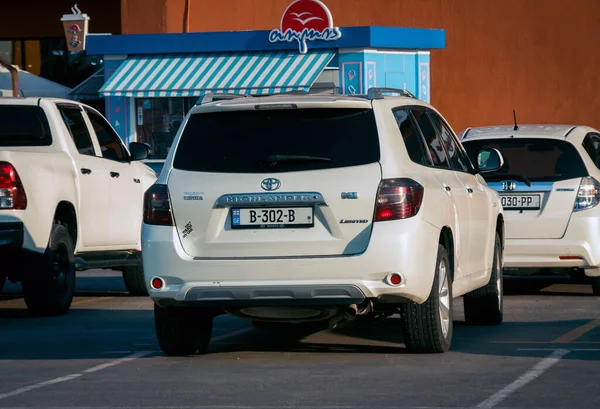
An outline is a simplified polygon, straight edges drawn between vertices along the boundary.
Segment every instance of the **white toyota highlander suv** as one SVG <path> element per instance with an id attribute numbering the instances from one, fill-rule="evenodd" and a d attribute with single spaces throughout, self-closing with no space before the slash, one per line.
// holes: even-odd
<path id="1" fill-rule="evenodd" d="M 548 125 L 516 125 L 479 128 L 470 128 L 462 132 L 462 142 L 473 160 L 481 149 L 499 149 L 505 159 L 504 164 L 500 169 L 484 174 L 488 184 L 500 193 L 506 217 L 506 237 L 505 266 L 512 275 L 524 275 L 583 271 L 591 280 L 594 295 L 600 295 L 600 176 L 600 131 L 586 126 Z"/>
<path id="2" fill-rule="evenodd" d="M 263 97 L 244 97 L 198 104 L 189 112 L 177 134 L 157 183 L 146 192 L 142 233 L 144 271 L 149 293 L 155 304 L 155 326 L 160 347 L 168 356 L 204 353 L 210 341 L 214 316 L 225 313 L 260 322 L 288 322 L 327 321 L 334 323 L 360 315 L 400 313 L 406 347 L 415 352 L 446 352 L 451 344 L 453 324 L 452 298 L 463 296 L 467 322 L 495 326 L 502 321 L 502 277 L 503 217 L 498 194 L 488 187 L 439 112 L 403 90 L 391 90 L 404 96 L 382 97 L 390 89 L 371 89 L 367 96 L 285 94 Z M 496 150 L 482 152 L 488 157 L 486 171 L 502 166 L 502 157 Z"/>

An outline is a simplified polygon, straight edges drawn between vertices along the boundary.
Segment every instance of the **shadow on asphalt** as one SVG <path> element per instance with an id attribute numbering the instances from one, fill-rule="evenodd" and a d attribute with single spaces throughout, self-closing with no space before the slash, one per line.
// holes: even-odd
<path id="1" fill-rule="evenodd" d="M 107 359 L 106 351 L 115 350 L 130 351 L 144 349 L 159 350 L 155 337 L 152 310 L 71 309 L 67 315 L 60 317 L 31 317 L 25 308 L 3 308 L 0 302 L 0 359 L 16 360 Z M 344 336 L 344 341 L 328 335 L 332 343 L 310 341 L 310 336 L 327 328 L 323 325 L 288 325 L 272 328 L 254 328 L 249 332 L 212 344 L 208 353 L 213 355 L 236 352 L 346 353 L 351 354 L 405 354 L 399 318 L 394 317 L 370 323 L 358 321 L 341 325 L 331 332 Z M 454 337 L 451 351 L 465 354 L 512 357 L 539 357 L 550 352 L 530 351 L 519 351 L 520 348 L 576 348 L 570 344 L 549 344 L 553 339 L 589 321 L 577 320 L 535 322 L 504 322 L 501 326 L 487 327 L 474 327 L 457 320 L 454 324 Z M 118 292 L 123 289 L 120 277 L 78 277 L 78 296 L 88 295 L 129 296 Z M 508 279 L 505 286 L 507 295 L 520 295 L 555 296 L 557 292 L 539 293 L 550 284 L 564 283 L 564 280 Z M 570 353 L 563 359 L 600 361 L 600 352 Z M 20 298 L 18 294 L 4 294 L 0 299 Z M 47 348 L 50 339 L 53 345 L 61 344 L 61 348 Z M 577 344 L 577 348 L 593 348 L 593 345 Z M 147 346 L 135 346 L 141 340 L 145 341 Z M 387 345 L 369 345 L 369 343 L 382 343 Z M 109 281 L 99 285 L 98 280 Z M 104 291 L 92 291 L 97 287 Z"/>

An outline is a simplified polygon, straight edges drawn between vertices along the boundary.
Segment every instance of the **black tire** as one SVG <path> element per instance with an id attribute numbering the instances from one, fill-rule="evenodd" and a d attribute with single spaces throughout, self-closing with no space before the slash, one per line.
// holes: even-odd
<path id="1" fill-rule="evenodd" d="M 600 277 L 591 277 L 590 276 L 593 293 L 596 296 L 600 296 Z"/>
<path id="2" fill-rule="evenodd" d="M 33 263 L 33 267 L 24 278 L 22 284 L 25 301 L 28 309 L 33 315 L 50 316 L 57 316 L 66 314 L 70 308 L 74 294 L 76 281 L 74 247 L 67 229 L 63 224 L 55 223 L 52 227 L 48 247 L 43 255 Z"/>
<path id="3" fill-rule="evenodd" d="M 125 285 L 130 295 L 137 296 L 147 296 L 148 294 L 147 286 L 146 286 L 143 268 L 140 264 L 140 266 L 128 266 L 123 268 L 122 273 Z"/>
<path id="4" fill-rule="evenodd" d="M 0 277 L 0 293 L 1 293 L 6 281 L 6 277 L 2 277 L 4 276 Z"/>
<path id="5" fill-rule="evenodd" d="M 443 353 L 449 350 L 451 343 L 453 331 L 453 318 L 451 269 L 448 254 L 443 246 L 439 244 L 436 262 L 435 275 L 431 291 L 427 301 L 421 304 L 413 302 L 400 305 L 402 327 L 405 345 L 410 352 L 427 353 Z M 444 322 L 442 319 L 440 306 L 442 301 L 440 287 L 442 281 L 447 288 L 448 304 L 446 310 L 447 320 L 447 331 L 443 331 Z"/>
<path id="6" fill-rule="evenodd" d="M 177 307 L 164 308 L 154 304 L 154 310 L 155 326 L 158 342 L 160 347 L 165 354 L 169 356 L 181 356 L 197 354 L 204 354 L 209 346 L 213 325 L 213 316 L 203 311 L 202 309 Z"/>
<path id="7" fill-rule="evenodd" d="M 466 323 L 472 325 L 488 326 L 501 324 L 503 320 L 503 275 L 502 254 L 501 241 L 500 236 L 496 233 L 493 260 L 493 265 L 490 280 L 485 286 L 478 289 L 467 294 L 463 297 L 464 303 L 464 311 Z"/>

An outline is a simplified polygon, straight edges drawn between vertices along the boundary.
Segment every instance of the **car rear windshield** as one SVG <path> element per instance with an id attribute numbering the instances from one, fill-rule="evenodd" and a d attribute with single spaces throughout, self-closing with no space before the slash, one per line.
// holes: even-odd
<path id="1" fill-rule="evenodd" d="M 498 171 L 481 174 L 485 178 L 491 175 L 520 175 L 532 181 L 545 181 L 552 182 L 587 176 L 588 172 L 579 154 L 574 146 L 568 142 L 553 139 L 517 138 L 513 139 L 494 139 L 463 141 L 463 145 L 473 163 L 477 163 L 477 153 L 482 149 L 496 148 L 501 152 L 504 158 L 504 164 Z"/>
<path id="2" fill-rule="evenodd" d="M 340 108 L 249 110 L 193 114 L 185 126 L 178 144 L 173 166 L 178 169 L 192 171 L 232 173 L 260 173 L 301 171 L 355 166 L 377 162 L 380 158 L 379 142 L 376 123 L 372 109 Z"/>
<path id="3" fill-rule="evenodd" d="M 0 146 L 8 147 L 11 146 L 48 146 L 52 144 L 52 139 L 48 121 L 42 108 L 38 106 L 20 105 L 0 105 Z"/>

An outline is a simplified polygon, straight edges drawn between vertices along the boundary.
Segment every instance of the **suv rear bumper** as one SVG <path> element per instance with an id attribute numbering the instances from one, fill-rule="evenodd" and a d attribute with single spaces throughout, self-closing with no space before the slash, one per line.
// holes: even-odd
<path id="1" fill-rule="evenodd" d="M 573 215 L 563 238 L 557 239 L 505 239 L 504 268 L 584 268 L 587 276 L 600 276 L 600 226 L 600 217 L 583 217 L 583 213 Z M 569 257 L 564 260 L 559 257 Z"/>
<path id="2" fill-rule="evenodd" d="M 421 303 L 428 298 L 433 281 L 440 232 L 438 228 L 417 217 L 405 220 L 374 223 L 369 247 L 363 254 L 351 256 L 309 257 L 287 258 L 196 259 L 187 255 L 183 250 L 175 228 L 169 227 L 144 225 L 142 229 L 142 255 L 145 277 L 151 299 L 162 305 L 177 304 L 216 305 L 223 307 L 246 305 L 312 305 L 353 304 L 368 298 L 376 298 L 391 302 L 402 302 L 406 299 Z M 403 278 L 401 286 L 393 286 L 387 283 L 386 278 L 392 272 L 399 272 Z M 166 284 L 161 290 L 153 290 L 148 284 L 154 276 L 162 278 Z"/>

